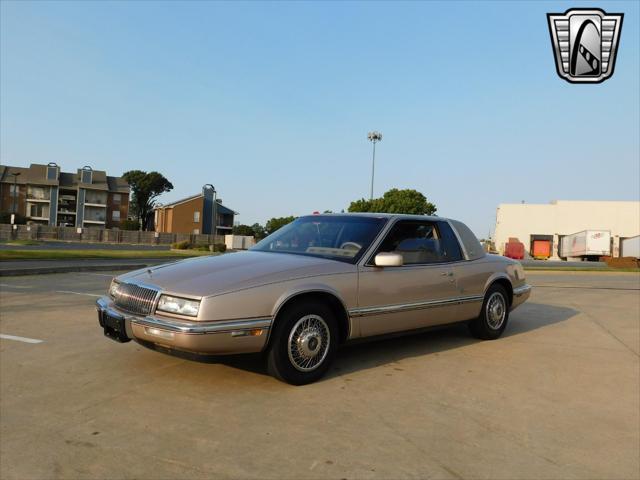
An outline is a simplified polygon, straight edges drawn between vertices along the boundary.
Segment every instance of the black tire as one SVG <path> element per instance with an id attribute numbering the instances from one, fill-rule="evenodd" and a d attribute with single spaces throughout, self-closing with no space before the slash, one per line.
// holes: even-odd
<path id="1" fill-rule="evenodd" d="M 334 314 L 328 306 L 321 302 L 296 302 L 278 315 L 267 354 L 267 365 L 269 373 L 273 376 L 287 383 L 294 385 L 302 385 L 314 382 L 321 378 L 329 369 L 334 359 L 337 350 L 338 336 L 337 322 Z M 304 361 L 311 363 L 310 370 L 302 371 Z M 291 354 L 289 349 L 290 337 L 292 341 Z M 313 349 L 317 349 L 316 354 L 311 356 Z M 296 336 L 300 341 L 295 341 Z"/>
<path id="2" fill-rule="evenodd" d="M 480 339 L 487 340 L 491 340 L 499 338 L 504 331 L 507 325 L 509 317 L 509 298 L 504 287 L 495 283 L 488 290 L 484 299 L 480 315 L 468 323 L 472 335 Z M 496 313 L 501 311 L 500 308 L 504 309 L 500 316 Z M 498 318 L 502 319 L 498 326 Z"/>

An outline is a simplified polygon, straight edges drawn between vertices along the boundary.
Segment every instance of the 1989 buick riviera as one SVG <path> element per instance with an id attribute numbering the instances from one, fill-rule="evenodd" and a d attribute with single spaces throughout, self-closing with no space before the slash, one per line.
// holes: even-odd
<path id="1" fill-rule="evenodd" d="M 106 336 L 120 342 L 135 340 L 172 349 L 205 354 L 266 353 L 269 371 L 279 379 L 294 384 L 305 384 L 317 380 L 328 370 L 340 344 L 353 339 L 421 329 L 426 327 L 466 321 L 473 335 L 482 339 L 497 339 L 507 326 L 509 312 L 527 299 L 531 289 L 518 262 L 499 256 L 486 254 L 472 232 L 461 222 L 437 217 L 379 214 L 332 214 L 301 217 L 267 237 L 247 252 L 197 258 L 127 273 L 114 279 L 107 295 L 97 301 L 100 325 Z"/>

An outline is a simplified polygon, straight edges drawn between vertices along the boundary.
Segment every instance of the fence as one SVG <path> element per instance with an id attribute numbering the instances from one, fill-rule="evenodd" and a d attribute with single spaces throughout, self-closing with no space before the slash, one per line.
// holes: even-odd
<path id="1" fill-rule="evenodd" d="M 111 229 L 89 228 L 78 229 L 73 227 L 58 227 L 42 225 L 18 225 L 0 224 L 0 241 L 15 240 L 54 240 L 72 242 L 101 243 L 140 244 L 153 245 L 168 245 L 175 242 L 187 241 L 193 244 L 202 245 L 225 242 L 224 236 L 219 235 L 214 239 L 213 235 L 197 234 L 165 233 L 121 230 Z"/>

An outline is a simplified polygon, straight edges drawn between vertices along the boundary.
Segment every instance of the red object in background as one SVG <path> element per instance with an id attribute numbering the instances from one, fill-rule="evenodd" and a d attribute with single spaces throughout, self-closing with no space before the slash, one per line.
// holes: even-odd
<path id="1" fill-rule="evenodd" d="M 314 210 L 313 215 L 318 215 L 321 213 L 319 211 L 315 211 Z"/>
<path id="2" fill-rule="evenodd" d="M 509 241 L 505 246 L 505 251 L 504 256 L 510 258 L 519 260 L 524 259 L 524 244 L 518 241 Z"/>
<path id="3" fill-rule="evenodd" d="M 532 255 L 534 258 L 545 259 L 549 258 L 551 255 L 551 242 L 548 240 L 533 240 L 533 253 Z"/>

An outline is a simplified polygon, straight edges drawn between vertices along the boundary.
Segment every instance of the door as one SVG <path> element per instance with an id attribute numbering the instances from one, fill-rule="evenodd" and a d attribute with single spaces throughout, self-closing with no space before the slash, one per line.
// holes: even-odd
<path id="1" fill-rule="evenodd" d="M 400 220 L 393 226 L 372 257 L 359 270 L 358 299 L 358 307 L 351 315 L 359 318 L 360 332 L 361 336 L 368 336 L 415 329 L 456 321 L 456 315 L 458 291 L 453 265 L 462 259 L 460 248 L 447 225 L 440 222 L 428 221 Z M 399 267 L 375 267 L 374 262 L 375 255 L 381 252 L 401 253 L 405 264 Z"/>

